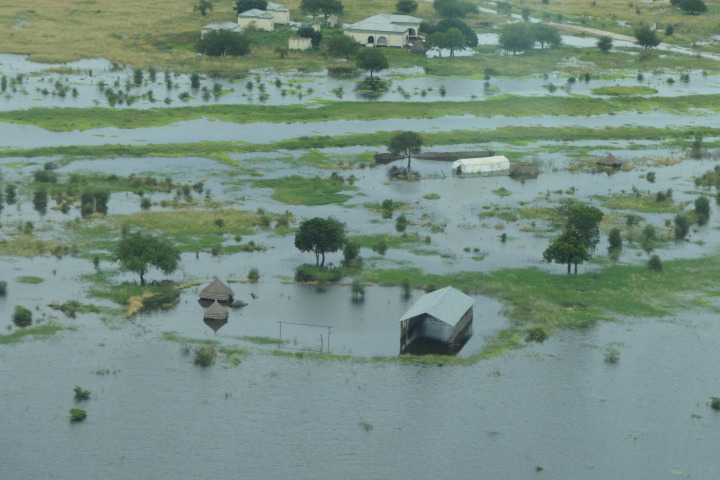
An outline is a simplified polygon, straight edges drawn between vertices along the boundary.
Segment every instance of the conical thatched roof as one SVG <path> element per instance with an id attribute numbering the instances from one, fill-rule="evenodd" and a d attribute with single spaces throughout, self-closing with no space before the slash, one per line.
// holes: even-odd
<path id="1" fill-rule="evenodd" d="M 229 316 L 227 308 L 223 306 L 216 301 L 205 311 L 204 319 L 219 320 L 226 320 Z"/>
<path id="2" fill-rule="evenodd" d="M 604 166 L 608 166 L 617 168 L 622 166 L 626 163 L 616 157 L 611 153 L 607 153 L 609 154 L 604 158 L 597 161 L 598 165 Z"/>
<path id="3" fill-rule="evenodd" d="M 206 287 L 200 292 L 200 299 L 216 300 L 225 302 L 234 296 L 234 292 L 226 285 L 216 277 L 215 277 L 213 281 Z"/>
<path id="4" fill-rule="evenodd" d="M 228 319 L 213 319 L 205 318 L 204 323 L 208 326 L 215 332 L 216 332 L 221 328 L 228 323 Z"/>

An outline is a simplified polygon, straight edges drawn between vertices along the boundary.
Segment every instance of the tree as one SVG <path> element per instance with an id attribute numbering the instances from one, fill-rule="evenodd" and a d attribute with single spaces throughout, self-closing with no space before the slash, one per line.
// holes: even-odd
<path id="1" fill-rule="evenodd" d="M 377 48 L 367 48 L 359 51 L 356 57 L 356 61 L 358 68 L 370 71 L 370 78 L 373 79 L 373 72 L 383 70 L 388 68 L 388 62 L 383 52 Z"/>
<path id="2" fill-rule="evenodd" d="M 657 36 L 656 32 L 646 25 L 641 25 L 634 29 L 634 35 L 637 39 L 637 43 L 645 49 L 652 48 L 658 45 L 661 42 Z"/>
<path id="3" fill-rule="evenodd" d="M 319 13 L 323 13 L 325 20 L 331 14 L 341 14 L 344 8 L 342 2 L 339 0 L 301 0 L 300 8 L 302 12 L 311 14 L 313 18 Z"/>
<path id="4" fill-rule="evenodd" d="M 124 235 L 119 242 L 114 260 L 119 262 L 121 270 L 139 274 L 141 285 L 145 285 L 145 275 L 150 267 L 156 268 L 169 275 L 178 268 L 180 257 L 179 250 L 167 241 L 142 232 L 134 232 Z"/>
<path id="5" fill-rule="evenodd" d="M 681 0 L 672 4 L 677 6 L 686 13 L 693 15 L 700 13 L 703 13 L 707 11 L 707 7 L 703 0 Z"/>
<path id="6" fill-rule="evenodd" d="M 564 199 L 560 204 L 553 212 L 553 216 L 550 222 L 552 227 L 555 231 L 572 232 L 576 234 L 583 242 L 588 254 L 588 260 L 592 256 L 600 237 L 599 225 L 602 220 L 604 215 L 598 208 L 570 199 Z"/>
<path id="7" fill-rule="evenodd" d="M 709 219 L 710 209 L 710 204 L 708 199 L 705 195 L 701 195 L 701 196 L 695 199 L 694 203 L 696 220 L 699 225 L 705 225 Z"/>
<path id="8" fill-rule="evenodd" d="M 345 225 L 333 217 L 323 218 L 315 217 L 301 223 L 295 235 L 294 245 L 302 252 L 306 252 L 311 251 L 315 253 L 316 259 L 316 266 L 324 266 L 325 256 L 326 253 L 338 251 L 343 247 L 345 239 Z"/>
<path id="9" fill-rule="evenodd" d="M 615 228 L 611 229 L 608 236 L 609 250 L 618 250 L 622 249 L 622 236 L 619 228 Z"/>
<path id="10" fill-rule="evenodd" d="M 458 29 L 465 37 L 467 47 L 474 47 L 478 45 L 477 35 L 472 28 L 462 21 L 458 19 L 443 19 L 435 26 L 428 29 L 427 33 L 428 35 L 435 32 L 446 32 L 452 28 Z"/>
<path id="11" fill-rule="evenodd" d="M 687 215 L 682 212 L 680 212 L 675 215 L 674 220 L 674 235 L 676 240 L 683 240 L 687 235 L 689 231 L 690 225 Z"/>
<path id="12" fill-rule="evenodd" d="M 535 37 L 530 26 L 524 23 L 505 24 L 501 28 L 498 41 L 501 48 L 507 51 L 511 51 L 515 55 L 519 51 L 523 51 L 531 49 L 535 42 Z"/>
<path id="13" fill-rule="evenodd" d="M 250 51 L 250 45 L 247 39 L 243 34 L 222 30 L 209 32 L 202 37 L 198 42 L 196 46 L 198 52 L 211 56 L 242 56 L 247 55 Z"/>
<path id="14" fill-rule="evenodd" d="M 437 32 L 433 33 L 427 37 L 427 44 L 429 48 L 448 49 L 450 52 L 450 56 L 454 58 L 454 51 L 457 49 L 462 49 L 466 47 L 466 40 L 462 33 L 456 28 L 452 28 L 445 32 Z"/>
<path id="15" fill-rule="evenodd" d="M 267 6 L 267 0 L 237 0 L 234 10 L 239 14 L 253 9 L 266 10 Z"/>
<path id="16" fill-rule="evenodd" d="M 310 38 L 313 47 L 318 47 L 320 43 L 322 38 L 322 34 L 320 31 L 316 30 L 311 26 L 302 26 L 297 31 L 297 36 L 304 38 Z"/>
<path id="17" fill-rule="evenodd" d="M 327 43 L 328 50 L 329 54 L 335 57 L 344 57 L 349 61 L 350 56 L 355 54 L 360 46 L 357 42 L 348 36 L 343 34 L 344 35 L 337 35 L 331 38 Z"/>
<path id="18" fill-rule="evenodd" d="M 477 6 L 469 2 L 461 0 L 434 0 L 433 7 L 441 16 L 449 18 L 463 18 L 466 14 L 477 11 Z"/>
<path id="19" fill-rule="evenodd" d="M 545 261 L 561 264 L 567 264 L 567 274 L 571 274 L 571 265 L 575 263 L 575 272 L 577 275 L 577 264 L 582 262 L 588 258 L 588 252 L 581 237 L 573 231 L 566 231 L 553 239 L 551 243 L 543 253 L 543 257 Z"/>
<path id="20" fill-rule="evenodd" d="M 393 135 L 388 145 L 388 151 L 391 155 L 396 156 L 401 155 L 407 158 L 408 162 L 407 164 L 406 173 L 409 173 L 411 164 L 411 156 L 420 153 L 422 148 L 422 137 L 417 133 L 410 131 L 402 131 Z"/>
<path id="21" fill-rule="evenodd" d="M 611 37 L 607 36 L 601 36 L 598 40 L 596 44 L 596 45 L 600 50 L 603 53 L 608 53 L 611 49 L 613 45 L 613 41 Z"/>
<path id="22" fill-rule="evenodd" d="M 193 6 L 193 12 L 199 12 L 203 17 L 206 16 L 208 11 L 213 11 L 213 4 L 208 0 L 200 0 L 195 4 Z"/>
<path id="23" fill-rule="evenodd" d="M 541 48 L 544 49 L 546 44 L 549 46 L 558 46 L 563 42 L 557 28 L 551 26 L 544 23 L 537 23 L 532 25 L 535 35 L 535 40 L 541 44 Z"/>
<path id="24" fill-rule="evenodd" d="M 418 6 L 417 2 L 414 0 L 399 0 L 396 4 L 396 9 L 399 13 L 404 14 L 410 15 L 417 10 Z"/>

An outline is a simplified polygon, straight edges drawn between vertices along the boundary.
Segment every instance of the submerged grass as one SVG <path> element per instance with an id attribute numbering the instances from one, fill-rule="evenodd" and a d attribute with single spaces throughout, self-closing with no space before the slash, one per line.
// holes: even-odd
<path id="1" fill-rule="evenodd" d="M 349 102 L 322 100 L 309 105 L 213 105 L 194 107 L 143 109 L 79 108 L 34 108 L 26 110 L 0 112 L 0 121 L 11 123 L 29 124 L 53 131 L 89 130 L 106 127 L 135 128 L 163 126 L 182 121 L 206 118 L 244 124 L 263 122 L 277 123 L 343 120 L 376 120 L 396 118 L 436 118 L 469 115 L 480 117 L 489 117 L 501 110 L 505 116 L 513 117 L 536 116 L 579 116 L 636 112 L 664 111 L 670 113 L 689 113 L 694 110 L 720 112 L 720 99 L 715 95 L 693 95 L 673 97 L 636 97 L 624 96 L 605 99 L 586 97 L 528 97 L 513 95 L 499 95 L 483 101 L 451 102 Z"/>
<path id="2" fill-rule="evenodd" d="M 272 198 L 283 203 L 294 205 L 318 205 L 341 204 L 353 197 L 339 192 L 358 189 L 355 187 L 347 186 L 331 178 L 322 178 L 318 177 L 310 178 L 295 175 L 278 179 L 260 179 L 251 181 L 254 186 L 262 188 L 274 188 Z"/>
<path id="3" fill-rule="evenodd" d="M 5 335 L 0 334 L 0 345 L 6 345 L 18 343 L 23 341 L 27 338 L 32 339 L 44 339 L 50 337 L 63 330 L 68 330 L 73 331 L 77 329 L 76 327 L 69 327 L 61 325 L 57 323 L 47 323 L 47 324 L 19 329 L 9 334 Z"/>

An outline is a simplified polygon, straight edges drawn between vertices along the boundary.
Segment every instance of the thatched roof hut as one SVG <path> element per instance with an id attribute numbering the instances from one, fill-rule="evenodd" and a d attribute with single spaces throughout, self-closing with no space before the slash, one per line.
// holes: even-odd
<path id="1" fill-rule="evenodd" d="M 231 303 L 234 295 L 234 292 L 226 285 L 216 277 L 211 283 L 201 291 L 199 295 L 201 301 L 212 301 L 227 302 Z"/>
<path id="2" fill-rule="evenodd" d="M 216 319 L 211 319 L 205 318 L 203 322 L 215 332 L 217 333 L 218 330 L 228 323 L 227 319 L 222 320 Z"/>
<path id="3" fill-rule="evenodd" d="M 205 312 L 204 316 L 204 320 L 227 320 L 229 314 L 227 308 L 215 301 Z"/>
<path id="4" fill-rule="evenodd" d="M 609 152 L 607 156 L 597 161 L 597 165 L 614 168 L 620 168 L 626 163 L 619 159 Z"/>

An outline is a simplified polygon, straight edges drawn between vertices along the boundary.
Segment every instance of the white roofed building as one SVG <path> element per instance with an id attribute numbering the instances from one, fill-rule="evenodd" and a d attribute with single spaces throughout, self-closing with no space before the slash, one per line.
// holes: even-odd
<path id="1" fill-rule="evenodd" d="M 289 17 L 289 10 L 284 6 L 280 4 L 272 2 L 267 2 L 267 6 L 265 11 L 273 16 L 273 20 L 274 24 L 288 24 L 290 20 Z"/>
<path id="2" fill-rule="evenodd" d="M 244 29 L 246 29 L 252 25 L 255 29 L 266 31 L 273 31 L 274 27 L 274 18 L 272 14 L 262 10 L 252 9 L 238 14 L 238 25 Z"/>
<path id="3" fill-rule="evenodd" d="M 366 46 L 372 46 L 397 47 L 401 48 L 406 46 L 409 40 L 418 37 L 419 29 L 422 19 L 408 15 L 380 14 L 368 18 L 362 21 L 351 25 L 345 28 L 344 34 L 351 37 L 359 43 Z"/>
<path id="4" fill-rule="evenodd" d="M 510 175 L 510 162 L 505 156 L 492 156 L 491 157 L 473 158 L 459 159 L 452 163 L 452 172 L 459 175 L 474 175 L 485 176 Z"/>

